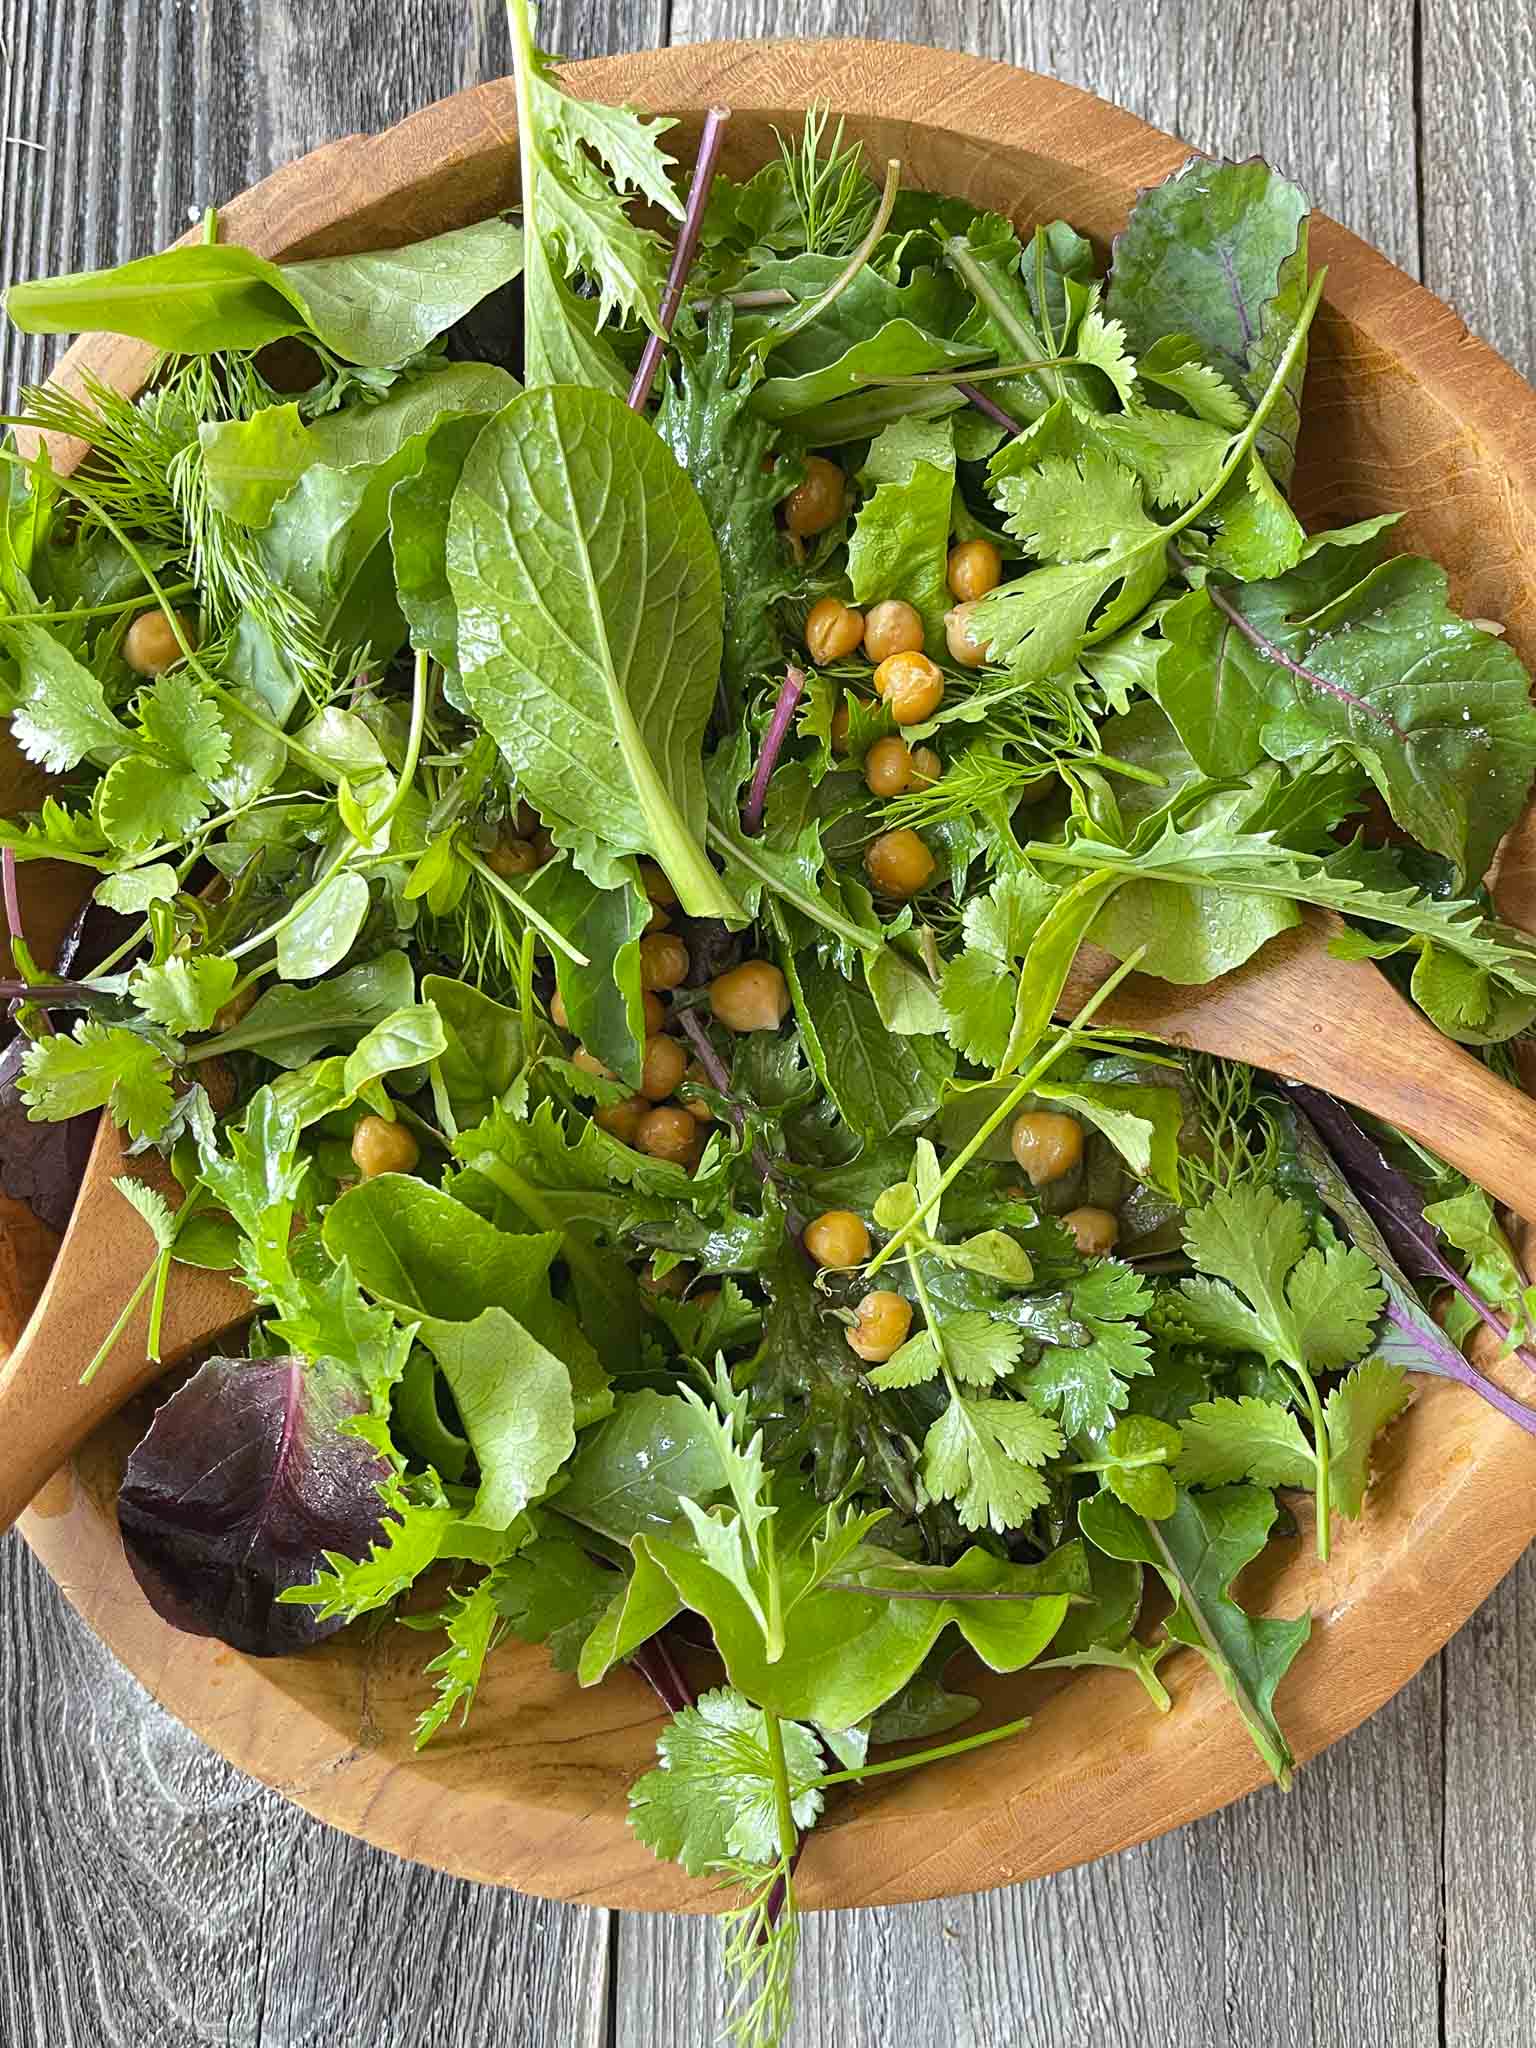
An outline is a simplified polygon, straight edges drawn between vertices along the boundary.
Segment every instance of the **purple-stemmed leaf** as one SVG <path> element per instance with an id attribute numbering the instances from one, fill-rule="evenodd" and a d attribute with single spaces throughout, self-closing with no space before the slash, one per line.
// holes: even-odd
<path id="1" fill-rule="evenodd" d="M 289 1356 L 254 1359 L 211 1358 L 162 1408 L 129 1460 L 118 1499 L 119 1524 L 130 1566 L 157 1614 L 186 1633 L 213 1636 L 250 1655 L 280 1655 L 304 1648 L 342 1626 L 339 1619 L 319 1620 L 311 1607 L 277 1603 L 283 1589 L 312 1582 L 330 1552 L 361 1559 L 381 1533 L 385 1513 L 380 1490 L 390 1468 L 369 1444 L 342 1427 L 365 1406 L 361 1395 L 341 1373 Z"/>
<path id="2" fill-rule="evenodd" d="M 1469 1284 L 1444 1251 L 1434 1228 L 1425 1216 L 1423 1199 L 1409 1178 L 1394 1167 L 1338 1100 L 1305 1085 L 1286 1083 L 1287 1093 L 1316 1129 L 1336 1165 L 1376 1225 L 1399 1266 L 1414 1278 L 1438 1280 L 1452 1287 L 1503 1344 L 1510 1344 L 1509 1325 Z M 1513 1347 L 1524 1365 L 1536 1372 L 1536 1354 L 1522 1347 Z"/>

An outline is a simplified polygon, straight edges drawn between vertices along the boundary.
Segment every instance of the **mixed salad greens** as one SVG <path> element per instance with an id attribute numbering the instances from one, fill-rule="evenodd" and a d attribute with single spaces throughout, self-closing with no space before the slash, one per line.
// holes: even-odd
<path id="1" fill-rule="evenodd" d="M 1292 1762 L 1273 1702 L 1311 1622 L 1248 1615 L 1232 1583 L 1265 1546 L 1363 1514 L 1375 1445 L 1422 1371 L 1452 1375 L 1534 1426 L 1456 1347 L 1482 1324 L 1523 1346 L 1536 1303 L 1488 1199 L 1417 1146 L 1244 1068 L 1055 1014 L 1081 941 L 1180 984 L 1211 980 L 1318 906 L 1339 913 L 1334 948 L 1381 961 L 1446 1033 L 1500 1066 L 1536 1016 L 1536 943 L 1495 919 L 1481 879 L 1536 769 L 1528 678 L 1495 627 L 1457 617 L 1435 564 L 1390 552 L 1391 514 L 1309 536 L 1288 503 L 1310 326 L 1319 305 L 1302 192 L 1261 163 L 1196 162 L 1137 201 L 1109 261 L 1059 220 L 1028 233 L 958 197 L 905 189 L 819 114 L 743 183 L 715 171 L 726 117 L 711 114 L 685 203 L 657 121 L 566 97 L 514 0 L 523 211 L 387 252 L 275 265 L 219 240 L 9 291 L 9 317 L 30 332 L 113 328 L 161 351 L 144 395 L 39 388 L 12 424 L 90 443 L 67 476 L 30 440 L 0 461 L 0 686 L 15 742 L 56 778 L 38 812 L 1 823 L 22 1098 L 37 1121 L 103 1109 L 173 1167 L 181 1203 L 124 1176 L 143 1244 L 151 1355 L 178 1264 L 233 1270 L 253 1296 L 247 1355 L 208 1360 L 161 1406 L 121 1488 L 122 1538 L 157 1611 L 254 1654 L 286 1653 L 383 1609 L 433 1634 L 420 1741 L 463 1717 L 504 1637 L 539 1643 L 585 1686 L 628 1662 L 671 1710 L 630 1819 L 656 1854 L 742 1887 L 727 1935 L 741 2041 L 776 2041 L 788 2006 L 799 1848 L 838 1786 L 997 1738 L 949 1674 L 962 1649 L 997 1671 L 1113 1666 L 1165 1712 L 1175 1646 L 1208 1660 L 1278 1781 Z M 85 870 L 113 937 L 62 974 L 28 952 L 15 863 L 42 858 Z"/>

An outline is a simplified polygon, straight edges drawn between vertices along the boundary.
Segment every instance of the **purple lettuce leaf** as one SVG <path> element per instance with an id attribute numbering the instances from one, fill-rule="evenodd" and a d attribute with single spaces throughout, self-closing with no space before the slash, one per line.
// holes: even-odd
<path id="1" fill-rule="evenodd" d="M 219 1639 L 253 1656 L 289 1654 L 334 1633 L 340 1619 L 319 1620 L 311 1607 L 277 1603 L 281 1591 L 314 1581 L 329 1552 L 361 1559 L 382 1532 L 385 1510 L 380 1488 L 391 1468 L 368 1443 L 342 1426 L 367 1405 L 351 1381 L 333 1369 L 286 1356 L 254 1359 L 211 1358 L 158 1411 L 148 1432 L 130 1457 L 118 1499 L 119 1525 L 130 1566 L 156 1613 L 181 1631 Z"/>

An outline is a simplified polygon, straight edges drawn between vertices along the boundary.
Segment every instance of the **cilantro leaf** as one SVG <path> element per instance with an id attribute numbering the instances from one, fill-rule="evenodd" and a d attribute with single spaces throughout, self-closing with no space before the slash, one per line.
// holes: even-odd
<path id="1" fill-rule="evenodd" d="M 129 992 L 146 1017 L 181 1036 L 211 1028 L 218 1010 L 231 998 L 239 972 L 238 963 L 224 955 L 212 954 L 196 956 L 174 955 L 159 965 L 143 964 L 134 972 Z"/>
<path id="2" fill-rule="evenodd" d="M 1359 1250 L 1335 1242 L 1325 1251 L 1309 1248 L 1306 1215 L 1300 1204 L 1263 1185 L 1241 1183 L 1185 1216 L 1185 1247 L 1202 1274 L 1228 1284 L 1224 1289 L 1199 1278 L 1182 1282 L 1185 1311 L 1199 1336 L 1220 1346 L 1240 1343 L 1274 1363 L 1339 1370 L 1364 1353 L 1383 1302 L 1375 1265 Z"/>
<path id="3" fill-rule="evenodd" d="M 81 1019 L 70 1037 L 57 1033 L 31 1043 L 24 1055 L 18 1087 L 32 1121 L 61 1121 L 90 1110 L 106 1107 L 135 1140 L 154 1140 L 165 1127 L 173 1108 L 169 1060 L 150 1040 L 125 1027 Z"/>
<path id="4" fill-rule="evenodd" d="M 969 1530 L 990 1526 L 997 1534 L 1022 1526 L 1050 1495 L 1038 1469 L 1063 1449 L 1063 1437 L 1058 1426 L 1027 1401 L 956 1396 L 925 1435 L 921 1476 L 931 1497 L 955 1502 L 962 1525 Z"/>
<path id="5" fill-rule="evenodd" d="M 1332 1465 L 1335 1501 L 1344 1516 L 1355 1520 L 1361 1512 L 1370 1477 L 1371 1450 L 1378 1433 L 1408 1406 L 1411 1396 L 1404 1367 L 1378 1359 L 1366 1359 L 1330 1392 L 1327 1402 L 1328 1433 L 1332 1447 Z"/>
<path id="6" fill-rule="evenodd" d="M 1066 1434 L 1099 1433 L 1110 1427 L 1115 1413 L 1124 1410 L 1128 1402 L 1127 1379 L 1151 1373 L 1150 1342 L 1137 1320 L 1151 1304 L 1151 1290 L 1141 1277 L 1117 1261 L 1103 1260 L 1071 1284 L 1072 1314 L 1089 1329 L 1089 1342 L 1080 1346 L 1052 1345 L 1024 1381 L 1032 1401 L 1049 1412 L 1058 1414 Z"/>
<path id="7" fill-rule="evenodd" d="M 1161 1520 L 1172 1514 L 1177 1501 L 1171 1467 L 1179 1456 L 1181 1437 L 1179 1429 L 1152 1416 L 1130 1415 L 1111 1430 L 1105 1444 L 1104 1482 L 1120 1501 L 1141 1515 Z"/>
<path id="8" fill-rule="evenodd" d="M 0 623 L 0 647 L 15 660 L 23 678 L 21 694 L 12 711 L 12 734 L 25 756 L 54 773 L 68 772 L 88 757 L 107 764 L 128 751 L 129 737 L 107 703 L 102 682 L 41 625 Z"/>
<path id="9" fill-rule="evenodd" d="M 1226 1396 L 1195 1403 L 1181 1425 L 1182 1451 L 1177 1464 L 1177 1479 L 1186 1486 L 1216 1486 L 1249 1479 L 1262 1486 L 1313 1487 L 1316 1479 L 1316 1456 L 1293 1411 L 1280 1403 L 1247 1395 L 1237 1398 Z"/>
<path id="10" fill-rule="evenodd" d="M 970 896 L 962 915 L 963 950 L 946 962 L 940 987 L 946 1035 L 957 1052 L 977 1066 L 996 1067 L 1003 1057 L 1013 1021 L 1018 977 L 1016 964 L 1025 957 L 1036 930 L 1058 893 L 1027 868 L 997 877 L 988 891 Z"/>
<path id="11" fill-rule="evenodd" d="M 630 1823 L 638 1837 L 659 1856 L 678 1862 L 689 1875 L 703 1875 L 731 1860 L 767 1867 L 777 1862 L 780 1851 L 775 1806 L 774 1774 L 768 1751 L 765 1713 L 731 1688 L 704 1693 L 695 1705 L 676 1714 L 658 1738 L 659 1767 L 643 1775 L 630 1791 Z M 798 1829 L 812 1828 L 820 1814 L 824 1799 L 811 1783 L 823 1773 L 815 1731 L 791 1720 L 779 1723 L 789 1777 L 791 1814 Z"/>
<path id="12" fill-rule="evenodd" d="M 164 1195 L 156 1188 L 131 1176 L 115 1176 L 112 1185 L 139 1214 L 150 1230 L 159 1249 L 164 1250 L 174 1242 L 176 1233 L 175 1217 Z"/>

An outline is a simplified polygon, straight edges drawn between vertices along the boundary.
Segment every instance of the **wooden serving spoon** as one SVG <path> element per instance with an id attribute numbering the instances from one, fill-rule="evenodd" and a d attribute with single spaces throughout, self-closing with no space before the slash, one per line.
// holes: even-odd
<path id="1" fill-rule="evenodd" d="M 1334 959 L 1326 946 L 1339 921 L 1311 912 L 1297 929 L 1273 939 L 1246 966 L 1202 987 L 1180 987 L 1139 974 L 1128 978 L 1096 1015 L 1118 1028 L 1232 1058 L 1320 1087 L 1416 1136 L 1526 1220 L 1536 1222 L 1536 1105 L 1438 1033 L 1369 961 Z M 153 1180 L 173 1200 L 178 1192 L 157 1160 L 125 1160 L 118 1130 L 102 1122 L 75 1210 L 39 1305 L 20 1344 L 0 1373 L 0 1441 L 6 1449 L 0 1480 L 0 1529 L 5 1528 L 92 1429 L 165 1370 L 213 1344 L 251 1315 L 251 1297 L 228 1275 L 175 1266 L 165 1308 L 160 1364 L 145 1358 L 146 1311 L 141 1310 L 89 1387 L 78 1381 L 151 1255 L 146 1233 L 110 1181 L 122 1172 Z M 1109 955 L 1085 946 L 1074 964 L 1059 1010 L 1073 1016 L 1116 965 Z"/>

